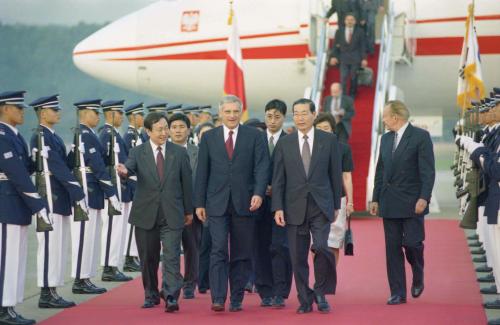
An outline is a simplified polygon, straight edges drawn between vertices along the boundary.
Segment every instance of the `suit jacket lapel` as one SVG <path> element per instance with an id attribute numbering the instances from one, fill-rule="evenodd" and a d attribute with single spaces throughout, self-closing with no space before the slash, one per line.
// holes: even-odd
<path id="1" fill-rule="evenodd" d="M 144 148 L 142 152 L 143 158 L 147 168 L 150 172 L 151 173 L 151 177 L 159 184 L 159 177 L 157 173 L 155 157 L 153 151 L 149 142 L 145 142 L 147 143 L 144 143 Z"/>
<path id="2" fill-rule="evenodd" d="M 238 132 L 236 138 L 232 140 L 235 141 L 234 144 L 233 156 L 232 159 L 234 160 L 238 153 L 239 153 L 239 149 L 241 146 L 241 142 L 243 138 L 243 133 L 245 133 L 245 129 L 240 125 L 238 128 Z"/>
<path id="3" fill-rule="evenodd" d="M 304 179 L 307 179 L 307 174 L 306 176 L 304 166 L 302 162 L 302 158 L 300 152 L 300 143 L 299 143 L 297 131 L 296 132 L 292 134 L 293 148 L 294 146 L 293 151 L 297 158 L 295 160 L 297 163 L 297 170 L 298 168 L 300 174 L 303 175 Z"/>
<path id="4" fill-rule="evenodd" d="M 172 144 L 167 142 L 165 147 L 164 164 L 164 176 L 161 185 L 163 187 L 167 178 L 172 169 L 174 157 L 171 147 L 174 145 Z"/>
<path id="5" fill-rule="evenodd" d="M 216 144 L 219 148 L 219 151 L 222 151 L 224 156 L 229 162 L 229 157 L 226 150 L 224 138 L 224 131 L 223 126 L 220 126 L 218 130 L 217 131 L 216 140 Z M 234 150 L 233 152 L 233 158 L 234 156 Z"/>
<path id="6" fill-rule="evenodd" d="M 396 149 L 396 150 L 392 156 L 392 159 L 391 164 L 392 162 L 391 171 L 391 175 L 401 161 L 401 155 L 405 150 L 408 145 L 412 132 L 412 126 L 413 125 L 409 124 L 402 137 Z M 392 152 L 392 146 L 391 148 L 391 154 Z"/>
<path id="7" fill-rule="evenodd" d="M 321 136 L 320 131 L 319 131 L 315 129 L 314 132 L 314 137 L 312 153 L 310 166 L 308 176 L 309 178 L 319 158 L 323 145 L 323 144 L 320 138 Z"/>

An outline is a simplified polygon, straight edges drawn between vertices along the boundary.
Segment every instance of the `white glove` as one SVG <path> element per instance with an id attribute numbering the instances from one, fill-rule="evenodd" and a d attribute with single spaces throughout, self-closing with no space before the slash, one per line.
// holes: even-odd
<path id="1" fill-rule="evenodd" d="M 45 223 L 50 224 L 52 224 L 52 221 L 49 214 L 48 214 L 46 209 L 44 208 L 37 213 L 37 217 L 41 217 Z"/>
<path id="2" fill-rule="evenodd" d="M 85 199 L 83 199 L 77 202 L 77 203 L 88 216 L 89 212 Z"/>
<path id="3" fill-rule="evenodd" d="M 460 136 L 460 144 L 465 148 L 468 143 L 473 142 L 472 138 L 471 138 L 467 136 Z"/>
<path id="4" fill-rule="evenodd" d="M 46 158 L 44 159 L 48 159 L 49 157 L 49 153 L 50 147 L 46 146 L 43 146 L 41 153 L 41 157 Z"/>
<path id="5" fill-rule="evenodd" d="M 83 154 L 84 152 L 85 154 L 85 146 L 83 142 L 80 142 L 78 150 Z"/>
<path id="6" fill-rule="evenodd" d="M 116 195 L 113 195 L 113 196 L 109 198 L 109 201 L 112 205 L 114 209 L 121 212 L 121 204 Z"/>
<path id="7" fill-rule="evenodd" d="M 477 143 L 471 140 L 465 144 L 465 148 L 469 153 L 473 153 L 477 148 L 483 147 L 485 146 L 481 143 Z"/>
<path id="8" fill-rule="evenodd" d="M 118 143 L 119 142 L 115 142 L 114 147 L 114 151 L 115 153 L 119 153 L 120 151 L 120 147 Z"/>

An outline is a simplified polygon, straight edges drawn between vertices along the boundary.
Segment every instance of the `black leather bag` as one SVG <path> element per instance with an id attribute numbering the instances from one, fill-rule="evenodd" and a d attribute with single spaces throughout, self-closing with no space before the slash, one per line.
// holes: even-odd
<path id="1" fill-rule="evenodd" d="M 354 255 L 354 251 L 353 234 L 350 224 L 351 220 L 351 216 L 348 216 L 348 228 L 346 231 L 344 241 L 344 255 L 347 256 L 352 256 Z"/>

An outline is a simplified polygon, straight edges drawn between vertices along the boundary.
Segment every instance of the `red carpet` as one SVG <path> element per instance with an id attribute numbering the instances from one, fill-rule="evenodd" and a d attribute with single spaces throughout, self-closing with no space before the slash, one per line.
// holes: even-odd
<path id="1" fill-rule="evenodd" d="M 352 121 L 352 134 L 349 140 L 353 153 L 354 167 L 353 177 L 354 197 L 354 206 L 356 211 L 361 211 L 366 210 L 366 184 L 368 173 L 371 143 L 371 134 L 372 118 L 378 63 L 379 46 L 377 45 L 375 51 L 375 55 L 368 57 L 368 65 L 372 68 L 374 73 L 373 80 L 373 87 L 365 87 L 367 86 L 358 87 L 358 93 L 354 103 L 355 107 L 355 115 Z M 323 93 L 323 97 L 330 94 L 330 85 L 334 82 L 340 82 L 340 71 L 338 67 L 330 67 L 327 73 Z"/>
<path id="2" fill-rule="evenodd" d="M 330 314 L 320 314 L 316 312 L 304 315 L 295 315 L 295 309 L 299 306 L 294 288 L 285 310 L 266 309 L 258 306 L 260 301 L 257 294 L 247 295 L 244 302 L 244 310 L 239 313 L 215 313 L 210 311 L 210 295 L 197 295 L 196 299 L 188 301 L 180 300 L 180 312 L 175 314 L 166 314 L 163 310 L 163 306 L 148 310 L 139 309 L 143 301 L 143 294 L 141 280 L 137 279 L 76 307 L 62 312 L 46 320 L 42 324 L 167 324 L 265 324 L 289 324 L 308 323 L 316 325 L 321 324 L 402 324 L 409 325 L 454 324 L 486 324 L 486 317 L 481 305 L 479 290 L 463 231 L 457 225 L 457 221 L 443 220 L 430 220 L 426 222 L 425 260 L 426 264 L 425 291 L 419 299 L 409 298 L 407 305 L 395 306 L 387 306 L 385 302 L 389 294 L 385 270 L 385 259 L 382 224 L 380 219 L 359 219 L 354 221 L 353 227 L 355 238 L 355 257 L 341 256 L 338 274 L 339 283 L 337 294 L 328 298 L 333 308 Z M 408 268 L 407 275 L 412 274 Z"/>

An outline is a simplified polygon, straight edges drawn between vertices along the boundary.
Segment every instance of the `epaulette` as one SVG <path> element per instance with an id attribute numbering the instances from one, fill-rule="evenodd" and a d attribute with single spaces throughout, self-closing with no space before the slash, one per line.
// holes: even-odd
<path id="1" fill-rule="evenodd" d="M 87 130 L 82 130 L 82 133 L 91 133 Z"/>

